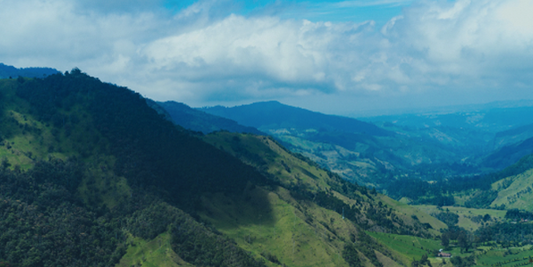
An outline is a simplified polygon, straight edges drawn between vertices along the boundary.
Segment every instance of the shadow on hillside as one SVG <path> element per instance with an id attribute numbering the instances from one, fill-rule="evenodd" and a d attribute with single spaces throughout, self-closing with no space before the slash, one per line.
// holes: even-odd
<path id="1" fill-rule="evenodd" d="M 269 198 L 270 191 L 262 187 L 252 185 L 248 185 L 242 194 L 232 195 L 221 193 L 210 194 L 202 196 L 202 202 L 203 210 L 201 214 L 218 227 L 228 229 L 236 228 L 244 226 L 257 225 L 270 226 L 274 225 L 275 221 L 272 204 Z"/>

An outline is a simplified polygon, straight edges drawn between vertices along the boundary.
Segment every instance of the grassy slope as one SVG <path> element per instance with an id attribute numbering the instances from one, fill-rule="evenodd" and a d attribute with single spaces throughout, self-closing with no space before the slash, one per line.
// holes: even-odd
<path id="1" fill-rule="evenodd" d="M 344 243 L 338 237 L 346 238 L 358 232 L 356 227 L 352 224 L 342 220 L 338 213 L 319 207 L 313 203 L 297 203 L 287 190 L 281 187 L 271 189 L 265 188 L 248 189 L 247 195 L 249 199 L 232 199 L 219 195 L 210 196 L 203 199 L 206 209 L 202 216 L 215 225 L 218 229 L 236 240 L 240 246 L 258 255 L 270 253 L 276 256 L 280 261 L 288 266 L 347 266 L 341 255 Z M 238 147 L 243 147 L 269 161 L 268 167 L 265 171 L 273 175 L 275 179 L 289 185 L 302 181 L 307 184 L 312 191 L 329 188 L 325 178 L 328 174 L 315 166 L 308 165 L 302 168 L 303 163 L 279 146 L 269 138 L 251 135 L 244 135 L 221 132 L 207 136 L 207 141 L 222 149 L 231 153 Z M 257 203 L 261 199 L 268 199 L 268 203 Z M 247 160 L 249 164 L 255 164 L 251 160 Z M 267 198 L 259 196 L 267 194 Z"/>
<path id="2" fill-rule="evenodd" d="M 445 259 L 446 265 L 442 264 L 442 258 L 435 257 L 432 253 L 442 248 L 439 240 L 426 239 L 412 236 L 398 235 L 383 233 L 379 233 L 367 232 L 373 237 L 379 240 L 389 248 L 400 254 L 398 258 L 407 264 L 413 258 L 417 260 L 421 258 L 424 254 L 428 255 L 430 261 L 433 266 L 453 266 L 448 259 Z M 466 253 L 461 253 L 457 246 L 453 246 L 450 250 L 445 251 L 455 256 L 467 257 L 474 253 L 476 256 L 476 266 L 519 266 L 516 264 L 523 264 L 528 262 L 529 256 L 533 256 L 533 245 L 528 245 L 520 247 L 503 248 L 495 244 L 491 247 L 479 247 Z"/>
<path id="3" fill-rule="evenodd" d="M 152 267 L 166 267 L 189 266 L 194 266 L 184 261 L 172 250 L 170 240 L 170 233 L 162 233 L 151 241 L 147 241 L 137 237 L 135 237 L 130 234 L 128 241 L 130 244 L 126 254 L 116 266 L 119 267 L 141 266 Z"/>
<path id="4" fill-rule="evenodd" d="M 529 245 L 523 247 L 501 248 L 486 248 L 481 254 L 476 262 L 478 267 L 479 266 L 518 266 L 529 262 L 529 257 L 533 255 L 533 246 Z"/>
<path id="5" fill-rule="evenodd" d="M 273 189 L 257 188 L 247 192 L 250 199 L 232 200 L 220 195 L 210 197 L 205 199 L 206 210 L 202 216 L 213 224 L 220 230 L 233 238 L 243 247 L 259 255 L 269 253 L 276 255 L 281 262 L 291 266 L 343 266 L 344 262 L 341 257 L 343 240 L 349 240 L 350 234 L 354 234 L 361 229 L 344 219 L 336 212 L 322 208 L 313 203 L 294 200 L 286 189 L 278 187 Z M 287 151 L 274 141 L 268 137 L 220 132 L 205 136 L 206 141 L 238 157 L 249 164 L 265 171 L 284 185 L 305 184 L 309 190 L 330 190 L 327 179 L 330 179 L 327 172 Z M 375 200 L 371 200 L 365 197 L 365 201 L 380 201 L 393 209 L 395 213 L 407 223 L 415 223 L 411 216 L 416 215 L 422 223 L 428 223 L 434 228 L 429 231 L 438 236 L 438 229 L 447 227 L 443 223 L 419 210 L 393 200 L 383 195 L 379 195 Z M 403 257 L 401 253 L 389 251 L 389 255 L 377 254 L 384 265 L 390 266 L 393 258 L 409 265 L 412 259 Z M 267 194 L 269 203 L 255 203 L 253 199 L 257 194 Z M 355 204 L 354 200 L 332 190 L 334 195 L 346 203 Z M 265 166 L 257 163 L 251 154 L 259 155 L 268 162 Z"/>
<path id="6" fill-rule="evenodd" d="M 383 202 L 390 206 L 396 211 L 397 211 L 401 218 L 407 221 L 411 221 L 414 220 L 412 215 L 416 216 L 421 223 L 428 223 L 433 227 L 429 231 L 437 236 L 441 229 L 446 229 L 447 225 L 435 218 L 431 216 L 429 211 L 425 209 L 420 208 L 417 206 L 413 206 L 396 201 L 384 195 L 379 196 Z"/>
<path id="7" fill-rule="evenodd" d="M 458 226 L 470 231 L 474 231 L 481 227 L 481 224 L 472 221 L 471 218 L 475 216 L 489 214 L 493 220 L 501 221 L 504 217 L 506 212 L 505 210 L 482 209 L 448 206 L 442 207 L 442 211 L 438 209 L 437 206 L 431 205 L 417 205 L 416 207 L 430 214 L 433 213 L 439 213 L 448 210 L 453 213 L 459 215 L 459 219 Z"/>
<path id="8" fill-rule="evenodd" d="M 203 199 L 206 209 L 202 216 L 208 221 L 214 224 L 216 228 L 232 238 L 243 248 L 259 256 L 275 255 L 280 261 L 288 266 L 347 266 L 341 255 L 343 244 L 341 238 L 357 232 L 356 226 L 347 221 L 343 221 L 339 214 L 316 206 L 310 203 L 299 206 L 286 189 L 280 188 L 270 191 L 260 188 L 256 188 L 245 193 L 251 198 L 237 200 L 218 195 L 210 196 Z M 267 194 L 268 203 L 257 203 L 257 201 L 264 198 L 257 196 Z M 325 227 L 322 223 L 328 225 L 329 229 Z"/>
<path id="9" fill-rule="evenodd" d="M 278 132 L 276 137 L 292 146 L 292 150 L 302 154 L 323 166 L 327 166 L 330 170 L 343 176 L 343 177 L 353 179 L 357 177 L 359 181 L 363 181 L 368 185 L 372 185 L 370 174 L 375 173 L 379 170 L 376 169 L 375 163 L 367 159 L 361 158 L 361 153 L 369 147 L 365 145 L 360 145 L 359 149 L 349 150 L 337 145 L 310 141 L 293 135 L 285 134 Z"/>
<path id="10" fill-rule="evenodd" d="M 533 169 L 520 174 L 506 178 L 496 182 L 492 185 L 493 189 L 498 189 L 498 197 L 493 201 L 491 205 L 492 207 L 497 206 L 504 204 L 507 209 L 512 209 L 512 208 L 530 211 L 533 211 Z M 506 187 L 502 185 L 507 184 Z"/>
<path id="11" fill-rule="evenodd" d="M 389 248 L 397 252 L 400 258 L 404 264 L 408 265 L 413 258 L 418 260 L 424 255 L 428 255 L 432 262 L 438 262 L 436 258 L 433 256 L 433 252 L 442 248 L 440 244 L 440 240 L 427 239 L 411 236 L 382 233 L 368 232 L 371 236 L 379 240 Z"/>

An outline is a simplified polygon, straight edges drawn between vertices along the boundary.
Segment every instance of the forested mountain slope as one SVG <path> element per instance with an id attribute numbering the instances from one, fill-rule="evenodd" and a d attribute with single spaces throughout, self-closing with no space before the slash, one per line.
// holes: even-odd
<path id="1" fill-rule="evenodd" d="M 260 260 L 246 253 L 226 237 L 199 223 L 182 209 L 194 215 L 202 192 L 223 192 L 229 195 L 239 194 L 249 183 L 268 184 L 267 180 L 253 169 L 166 121 L 150 108 L 141 96 L 129 90 L 101 82 L 82 73 L 75 69 L 68 75 L 59 74 L 36 80 L 1 80 L 1 142 L 0 155 L 4 160 L 1 176 L 0 201 L 2 207 L 0 225 L 0 259 L 20 266 L 112 266 L 119 262 L 135 238 L 150 240 L 166 232 L 170 237 L 170 245 L 180 261 L 207 266 L 230 266 L 234 263 L 263 266 Z M 190 244 L 202 245 L 202 249 L 190 247 Z"/>
<path id="2" fill-rule="evenodd" d="M 52 75 L 43 79 L 0 80 L 0 156 L 2 160 L 0 177 L 0 261 L 22 266 L 130 266 L 134 265 L 201 266 L 356 266 L 381 266 L 395 262 L 410 264 L 412 259 L 385 247 L 366 234 L 364 230 L 384 231 L 430 237 L 439 234 L 436 230 L 446 226 L 428 215 L 416 210 L 396 210 L 397 203 L 367 188 L 351 184 L 319 168 L 311 162 L 288 152 L 271 139 L 259 136 L 223 133 L 203 137 L 174 125 L 147 105 L 146 99 L 128 89 L 101 82 L 75 69 L 69 73 Z"/>

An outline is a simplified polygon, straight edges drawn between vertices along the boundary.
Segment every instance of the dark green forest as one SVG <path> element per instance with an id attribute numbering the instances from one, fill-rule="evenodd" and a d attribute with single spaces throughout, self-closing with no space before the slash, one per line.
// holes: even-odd
<path id="1" fill-rule="evenodd" d="M 247 183 L 267 184 L 268 180 L 252 168 L 227 154 L 201 141 L 191 133 L 176 126 L 164 119 L 146 104 L 145 99 L 128 89 L 101 82 L 75 69 L 69 73 L 52 75 L 43 79 L 19 79 L 16 84 L 16 95 L 30 103 L 30 114 L 46 125 L 53 127 L 56 138 L 78 138 L 76 131 L 78 123 L 90 121 L 90 126 L 100 134 L 92 136 L 74 148 L 77 155 L 65 160 L 51 158 L 35 159 L 33 167 L 26 171 L 4 160 L 2 165 L 0 189 L 1 241 L 0 259 L 14 266 L 114 266 L 124 254 L 127 247 L 125 232 L 144 238 L 151 238 L 170 230 L 174 251 L 186 261 L 203 266 L 233 266 L 236 262 L 248 267 L 263 265 L 215 230 L 200 223 L 193 217 L 201 194 L 207 192 L 223 192 L 230 195 L 241 193 Z M 111 209 L 99 202 L 84 203 L 76 189 L 89 173 L 84 161 L 94 154 L 112 155 L 117 158 L 113 170 L 116 175 L 125 177 L 132 190 L 131 196 Z M 2 131 L 2 139 L 6 139 L 22 131 L 39 131 L 28 127 L 21 129 Z M 2 123 L 6 125 L 14 122 L 3 116 Z"/>

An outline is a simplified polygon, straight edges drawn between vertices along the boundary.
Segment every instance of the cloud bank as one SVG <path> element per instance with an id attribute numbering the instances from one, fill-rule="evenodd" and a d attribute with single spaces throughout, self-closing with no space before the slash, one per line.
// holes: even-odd
<path id="1" fill-rule="evenodd" d="M 76 67 L 105 81 L 123 85 L 157 100 L 178 100 L 194 106 L 241 103 L 269 99 L 298 99 L 328 97 L 341 99 L 347 104 L 346 98 L 361 99 L 383 99 L 383 106 L 392 99 L 420 97 L 421 101 L 454 103 L 453 97 L 477 98 L 492 101 L 502 98 L 521 98 L 531 93 L 533 81 L 533 18 L 533 2 L 525 0 L 493 0 L 419 1 L 404 9 L 402 15 L 391 19 L 384 27 L 377 27 L 373 21 L 357 22 L 332 22 L 282 18 L 270 12 L 266 15 L 259 12 L 244 16 L 231 11 L 232 1 L 199 1 L 173 14 L 162 7 L 163 1 L 137 0 L 133 8 L 129 1 L 117 1 L 113 5 L 88 1 L 44 0 L 25 1 L 1 0 L 0 18 L 6 23 L 0 24 L 0 61 L 20 67 L 45 66 L 66 70 Z M 387 5 L 405 1 L 384 1 Z M 346 1 L 338 4 L 351 5 L 355 2 Z"/>

